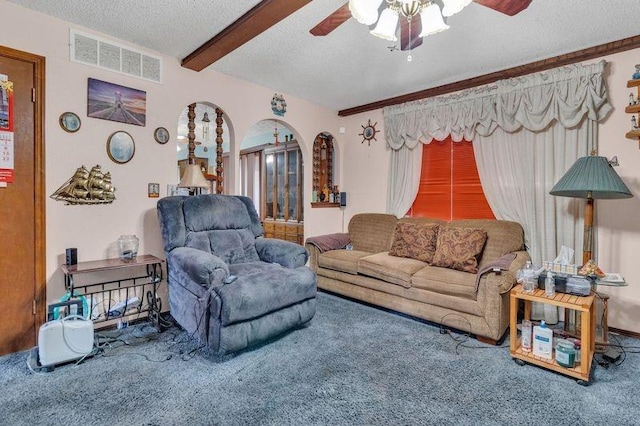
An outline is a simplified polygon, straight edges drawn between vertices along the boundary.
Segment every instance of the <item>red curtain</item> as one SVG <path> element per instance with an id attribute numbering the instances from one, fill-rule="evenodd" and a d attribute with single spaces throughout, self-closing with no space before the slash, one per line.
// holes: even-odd
<path id="1" fill-rule="evenodd" d="M 422 170 L 418 194 L 409 213 L 412 217 L 428 217 L 449 220 L 473 218 L 495 218 L 485 198 L 476 167 L 472 143 L 467 141 L 453 142 L 450 137 L 441 142 L 434 140 L 431 144 L 423 145 Z"/>

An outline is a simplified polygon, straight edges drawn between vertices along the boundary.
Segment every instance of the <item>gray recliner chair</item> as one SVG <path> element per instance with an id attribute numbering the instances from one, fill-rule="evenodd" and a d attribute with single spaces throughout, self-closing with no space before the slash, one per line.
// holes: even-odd
<path id="1" fill-rule="evenodd" d="M 207 195 L 189 197 L 181 196 L 167 197 L 158 201 L 157 208 L 168 268 L 169 301 L 171 314 L 181 327 L 196 336 L 218 355 L 234 352 L 264 341 L 310 321 L 314 317 L 316 306 L 316 277 L 313 271 L 305 265 L 309 255 L 304 247 L 287 241 L 262 238 L 263 230 L 252 201 L 245 196 Z M 228 279 L 232 274 L 238 278 L 232 282 Z"/>

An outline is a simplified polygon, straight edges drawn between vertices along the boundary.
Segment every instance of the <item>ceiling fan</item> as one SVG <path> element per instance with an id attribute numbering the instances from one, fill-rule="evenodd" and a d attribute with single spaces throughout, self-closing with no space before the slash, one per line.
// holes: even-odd
<path id="1" fill-rule="evenodd" d="M 400 19 L 400 38 L 401 50 L 410 50 L 419 46 L 422 44 L 422 37 L 419 36 L 422 30 L 422 24 L 420 14 L 417 14 L 411 19 L 404 18 Z M 326 36 L 353 16 L 350 10 L 349 3 L 346 3 L 331 14 L 309 31 L 315 36 Z M 485 6 L 510 16 L 514 16 L 528 7 L 532 0 L 473 0 L 479 4 Z M 412 3 L 410 2 L 395 0 L 384 0 L 380 6 L 380 10 L 386 9 L 390 4 L 397 3 Z M 424 0 L 414 0 L 415 8 L 421 3 L 430 3 L 430 1 Z"/>

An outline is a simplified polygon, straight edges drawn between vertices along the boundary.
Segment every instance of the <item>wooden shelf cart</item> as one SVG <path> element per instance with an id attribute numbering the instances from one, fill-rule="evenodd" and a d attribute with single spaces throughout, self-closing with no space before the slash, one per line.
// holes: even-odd
<path id="1" fill-rule="evenodd" d="M 523 292 L 521 285 L 517 285 L 510 291 L 510 354 L 517 361 L 533 364 L 578 379 L 579 384 L 588 385 L 589 381 L 595 347 L 595 297 L 593 293 L 588 296 L 577 296 L 569 294 L 558 293 L 553 297 L 546 297 L 544 289 L 538 288 L 532 293 Z M 524 320 L 530 320 L 531 310 L 531 302 L 538 302 L 575 310 L 580 316 L 582 326 L 580 335 L 581 345 L 581 356 L 579 362 L 576 358 L 576 366 L 572 368 L 567 368 L 560 365 L 553 359 L 547 359 L 536 356 L 531 352 L 524 352 L 521 347 L 521 339 L 517 331 L 518 300 L 524 300 Z"/>

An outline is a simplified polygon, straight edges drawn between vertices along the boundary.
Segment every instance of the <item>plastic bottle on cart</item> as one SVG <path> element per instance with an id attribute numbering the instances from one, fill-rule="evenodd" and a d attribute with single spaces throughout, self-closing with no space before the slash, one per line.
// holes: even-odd
<path id="1" fill-rule="evenodd" d="M 535 272 L 531 263 L 531 261 L 527 261 L 525 268 L 522 271 L 522 288 L 524 292 L 531 293 L 535 290 L 536 286 L 535 279 Z"/>
<path id="2" fill-rule="evenodd" d="M 531 352 L 532 348 L 532 325 L 531 321 L 527 320 L 523 320 L 521 328 L 521 346 L 523 351 L 527 352 Z"/>
<path id="3" fill-rule="evenodd" d="M 552 271 L 547 271 L 547 273 L 545 281 L 545 293 L 547 297 L 554 297 L 555 295 L 555 280 L 551 272 Z"/>

